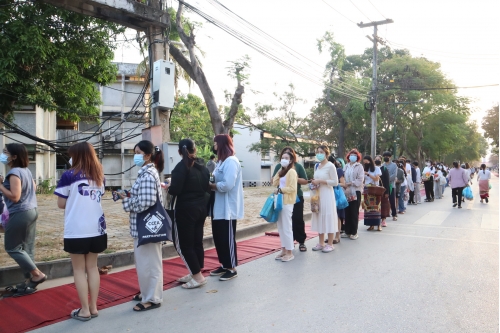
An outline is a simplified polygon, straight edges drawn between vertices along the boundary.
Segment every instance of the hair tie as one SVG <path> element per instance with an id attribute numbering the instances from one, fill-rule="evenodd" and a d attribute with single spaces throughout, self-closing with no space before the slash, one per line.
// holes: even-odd
<path id="1" fill-rule="evenodd" d="M 160 152 L 160 148 L 157 146 L 154 147 L 154 148 L 156 152 Z"/>

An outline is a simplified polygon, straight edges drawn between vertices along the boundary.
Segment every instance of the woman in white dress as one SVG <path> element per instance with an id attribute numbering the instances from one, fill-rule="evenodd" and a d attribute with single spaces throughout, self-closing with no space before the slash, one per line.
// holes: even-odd
<path id="1" fill-rule="evenodd" d="M 310 182 L 317 188 L 314 190 L 319 191 L 320 204 L 318 213 L 312 213 L 312 225 L 311 230 L 319 233 L 319 243 L 311 250 L 316 251 L 329 252 L 333 251 L 333 241 L 335 233 L 338 232 L 337 214 L 335 197 L 333 187 L 338 185 L 338 178 L 335 165 L 325 158 L 331 154 L 327 146 L 321 145 L 316 150 L 316 158 L 320 163 L 315 165 L 314 179 Z M 325 244 L 325 234 L 328 234 L 327 244 Z"/>

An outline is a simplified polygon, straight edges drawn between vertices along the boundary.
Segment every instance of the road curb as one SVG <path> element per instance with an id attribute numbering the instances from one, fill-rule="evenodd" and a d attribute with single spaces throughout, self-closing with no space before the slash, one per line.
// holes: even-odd
<path id="1" fill-rule="evenodd" d="M 37 267 L 48 276 L 48 279 L 53 279 L 71 276 L 73 275 L 71 262 L 69 258 L 65 258 L 46 262 L 40 262 L 36 263 Z M 101 254 L 98 258 L 98 266 L 101 267 L 107 265 L 111 265 L 115 268 L 126 266 L 134 264 L 134 255 L 132 250 L 128 250 L 109 254 Z M 16 284 L 24 280 L 22 270 L 17 266 L 0 267 L 0 286 L 7 286 Z M 264 222 L 237 230 L 236 235 L 237 240 L 261 235 L 267 231 L 276 230 L 276 224 Z M 177 253 L 172 243 L 170 242 L 162 247 L 162 252 L 163 258 L 177 257 Z M 203 242 L 204 248 L 207 249 L 214 247 L 213 236 L 205 236 Z M 304 214 L 304 219 L 307 220 L 311 214 Z"/>

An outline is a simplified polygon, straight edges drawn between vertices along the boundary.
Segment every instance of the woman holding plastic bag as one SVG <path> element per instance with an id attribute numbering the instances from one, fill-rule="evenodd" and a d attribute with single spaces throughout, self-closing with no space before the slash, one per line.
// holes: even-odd
<path id="1" fill-rule="evenodd" d="M 360 163 L 361 159 L 361 155 L 357 149 L 352 149 L 346 156 L 349 161 L 344 168 L 346 184 L 346 194 L 349 204 L 349 205 L 345 210 L 346 215 L 345 226 L 345 234 L 341 236 L 353 240 L 359 239 L 357 233 L 358 229 L 359 209 L 361 201 L 361 192 L 363 189 L 364 171 L 363 167 Z"/>
<path id="2" fill-rule="evenodd" d="M 333 251 L 333 241 L 335 233 L 339 232 L 335 197 L 333 187 L 338 185 L 338 177 L 335 165 L 328 161 L 326 157 L 330 154 L 329 148 L 322 144 L 316 150 L 316 158 L 320 163 L 316 164 L 313 180 L 311 182 L 319 196 L 319 210 L 312 213 L 312 217 L 311 230 L 319 233 L 319 243 L 311 250 L 316 251 L 321 251 L 327 253 Z M 325 244 L 325 234 L 328 234 L 327 244 Z"/>
<path id="3" fill-rule="evenodd" d="M 294 205 L 296 203 L 297 193 L 297 173 L 294 167 L 295 160 L 293 154 L 286 152 L 282 154 L 282 158 L 280 162 L 281 168 L 277 174 L 273 177 L 273 185 L 278 187 L 274 195 L 282 194 L 282 207 L 278 217 L 277 225 L 282 249 L 275 259 L 283 262 L 287 262 L 293 260 L 294 256 L 292 252 L 294 248 L 294 242 L 292 224 L 292 217 Z"/>
<path id="4" fill-rule="evenodd" d="M 459 210 L 461 208 L 462 198 L 462 194 L 464 187 L 468 186 L 469 180 L 470 180 L 468 174 L 461 167 L 458 162 L 454 161 L 453 164 L 454 168 L 450 169 L 448 174 L 449 184 L 452 189 L 453 207 L 458 206 Z M 458 196 L 458 201 L 457 199 Z"/>
<path id="5" fill-rule="evenodd" d="M 489 191 L 490 187 L 489 181 L 491 178 L 491 174 L 489 170 L 486 170 L 486 165 L 481 163 L 481 167 L 479 172 L 478 173 L 477 182 L 478 180 L 480 195 L 480 201 L 482 204 L 483 200 L 485 200 L 487 204 L 489 200 Z"/>

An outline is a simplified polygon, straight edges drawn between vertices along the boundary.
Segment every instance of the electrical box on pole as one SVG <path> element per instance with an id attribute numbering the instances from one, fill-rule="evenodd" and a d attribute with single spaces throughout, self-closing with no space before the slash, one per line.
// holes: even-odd
<path id="1" fill-rule="evenodd" d="M 175 95 L 174 81 L 175 73 L 175 67 L 174 63 L 166 60 L 158 60 L 153 63 L 153 72 L 152 95 L 152 105 L 151 105 L 153 109 L 171 109 L 174 107 Z"/>

